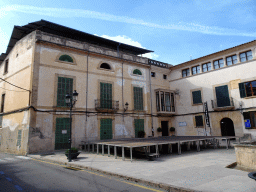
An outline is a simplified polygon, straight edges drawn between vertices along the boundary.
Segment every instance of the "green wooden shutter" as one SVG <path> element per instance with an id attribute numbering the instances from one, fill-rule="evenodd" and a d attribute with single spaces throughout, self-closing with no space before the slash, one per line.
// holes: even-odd
<path id="1" fill-rule="evenodd" d="M 197 90 L 199 91 L 193 91 L 192 94 L 193 100 L 193 104 L 197 104 L 202 103 L 201 92 L 201 90 Z"/>
<path id="2" fill-rule="evenodd" d="M 203 116 L 201 115 L 199 116 L 195 116 L 196 126 L 197 127 L 203 127 Z"/>
<path id="3" fill-rule="evenodd" d="M 100 104 L 101 108 L 108 109 L 112 109 L 112 84 L 106 83 L 100 83 Z"/>
<path id="4" fill-rule="evenodd" d="M 244 83 L 239 83 L 239 85 L 240 97 L 242 98 L 246 97 L 246 92 Z"/>
<path id="5" fill-rule="evenodd" d="M 70 118 L 56 118 L 56 122 L 55 139 L 55 148 L 56 150 L 61 149 L 65 149 L 69 148 L 69 144 L 70 130 Z"/>
<path id="6" fill-rule="evenodd" d="M 220 107 L 230 106 L 230 99 L 229 97 L 228 86 L 226 85 L 223 86 L 215 87 L 216 96 L 217 100 L 217 106 Z"/>
<path id="7" fill-rule="evenodd" d="M 134 87 L 134 110 L 143 110 L 143 88 L 138 87 Z"/>
<path id="8" fill-rule="evenodd" d="M 112 139 L 112 119 L 101 119 L 100 124 L 100 139 L 103 140 L 108 139 Z"/>
<path id="9" fill-rule="evenodd" d="M 144 131 L 144 119 L 136 119 L 134 120 L 135 128 L 135 138 L 138 138 L 139 137 L 139 133 L 140 131 Z"/>
<path id="10" fill-rule="evenodd" d="M 57 99 L 57 106 L 60 107 L 64 107 L 66 106 L 65 97 L 67 93 L 71 95 L 72 95 L 73 91 L 73 79 L 71 78 L 58 77 L 58 82 Z"/>

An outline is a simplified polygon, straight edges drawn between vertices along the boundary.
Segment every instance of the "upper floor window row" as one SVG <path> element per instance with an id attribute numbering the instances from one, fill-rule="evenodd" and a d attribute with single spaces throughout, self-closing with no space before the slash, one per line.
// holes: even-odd
<path id="1" fill-rule="evenodd" d="M 190 70 L 192 71 L 192 75 L 194 75 L 200 73 L 201 67 L 200 69 L 200 65 L 196 66 L 194 66 L 190 68 L 184 69 L 182 71 L 182 77 L 185 77 L 190 76 Z M 243 62 L 248 61 L 253 59 L 252 52 L 253 51 L 247 51 L 239 54 L 240 62 Z M 237 55 L 234 55 L 226 57 L 226 66 L 230 66 L 235 64 L 238 63 Z M 218 69 L 224 67 L 224 59 L 221 59 L 213 61 L 213 67 L 214 69 Z M 207 62 L 209 63 L 202 64 L 202 72 L 206 72 L 212 70 L 212 64 L 211 62 Z"/>

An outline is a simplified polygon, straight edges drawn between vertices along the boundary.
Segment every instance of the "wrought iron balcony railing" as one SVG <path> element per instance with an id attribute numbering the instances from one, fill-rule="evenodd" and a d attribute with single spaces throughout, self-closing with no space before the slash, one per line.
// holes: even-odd
<path id="1" fill-rule="evenodd" d="M 234 104 L 233 99 L 231 96 L 230 98 L 226 98 L 214 100 L 211 100 L 212 106 L 213 109 L 216 110 L 228 110 L 233 109 L 235 108 Z"/>
<path id="2" fill-rule="evenodd" d="M 105 111 L 105 110 L 108 111 L 115 111 L 119 110 L 119 101 L 109 100 L 96 99 L 95 102 L 95 108 L 96 110 Z"/>

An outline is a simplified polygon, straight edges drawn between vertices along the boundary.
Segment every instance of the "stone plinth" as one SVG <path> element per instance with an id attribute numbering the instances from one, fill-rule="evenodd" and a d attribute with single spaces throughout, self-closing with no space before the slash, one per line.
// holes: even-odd
<path id="1" fill-rule="evenodd" d="M 236 144 L 234 145 L 236 154 L 236 157 L 237 165 L 240 166 L 251 169 L 255 169 L 256 171 L 256 144 L 254 143 L 250 143 L 246 144 Z"/>

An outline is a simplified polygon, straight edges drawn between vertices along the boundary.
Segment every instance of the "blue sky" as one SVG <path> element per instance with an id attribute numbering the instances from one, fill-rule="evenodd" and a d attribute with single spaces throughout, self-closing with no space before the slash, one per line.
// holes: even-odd
<path id="1" fill-rule="evenodd" d="M 82 31 L 136 46 L 146 48 L 155 52 L 146 56 L 156 60 L 175 65 L 183 62 L 203 56 L 250 41 L 255 40 L 256 36 L 255 28 L 256 14 L 256 2 L 252 0 L 166 0 L 159 1 L 147 0 L 92 0 L 86 1 L 56 0 L 52 1 L 46 0 L 42 1 L 37 0 L 33 1 L 24 0 L 22 1 L 0 0 L 0 53 L 5 52 L 13 29 L 14 25 L 22 25 L 43 19 L 76 29 Z"/>

